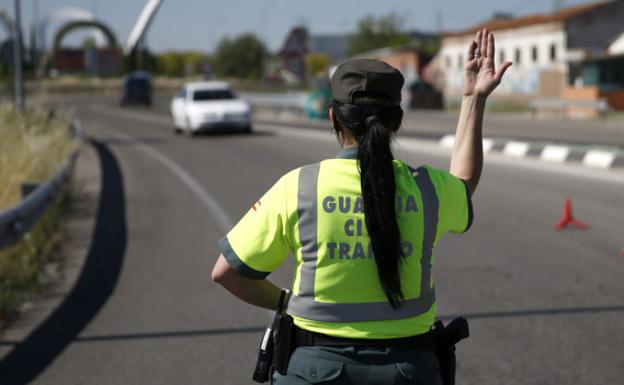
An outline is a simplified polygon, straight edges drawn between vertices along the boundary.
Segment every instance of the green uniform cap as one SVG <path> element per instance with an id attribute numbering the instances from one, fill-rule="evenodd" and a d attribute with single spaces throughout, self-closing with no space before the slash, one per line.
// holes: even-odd
<path id="1" fill-rule="evenodd" d="M 351 104 L 365 104 L 383 106 L 399 106 L 401 99 L 401 89 L 404 83 L 404 79 L 401 73 L 395 68 L 381 61 L 368 59 L 354 59 L 341 64 L 336 70 L 331 80 L 331 88 L 333 95 L 333 99 L 340 102 Z"/>

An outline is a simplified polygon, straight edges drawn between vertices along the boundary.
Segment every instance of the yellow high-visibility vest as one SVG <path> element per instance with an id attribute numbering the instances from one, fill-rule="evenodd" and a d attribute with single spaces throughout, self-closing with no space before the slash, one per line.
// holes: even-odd
<path id="1" fill-rule="evenodd" d="M 347 148 L 336 157 L 296 169 L 286 174 L 257 202 L 219 243 L 219 248 L 232 268 L 247 278 L 262 279 L 281 265 L 291 252 L 294 257 L 296 272 L 287 311 L 294 319 L 296 325 L 304 329 L 332 336 L 350 338 L 396 338 L 416 335 L 428 332 L 436 317 L 436 306 L 432 267 L 434 260 L 433 248 L 444 233 L 464 233 L 472 223 L 472 207 L 469 193 L 463 181 L 442 170 L 426 165 L 414 170 L 399 160 L 394 161 L 396 188 L 396 214 L 401 236 L 400 248 L 404 257 L 400 265 L 401 286 L 406 300 L 397 311 L 391 307 L 380 284 L 371 244 L 366 230 L 360 178 L 355 148 Z"/>

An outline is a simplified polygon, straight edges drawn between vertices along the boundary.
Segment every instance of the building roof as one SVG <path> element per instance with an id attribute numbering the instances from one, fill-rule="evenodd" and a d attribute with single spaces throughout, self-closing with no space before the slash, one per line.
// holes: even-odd
<path id="1" fill-rule="evenodd" d="M 282 47 L 279 52 L 279 55 L 284 56 L 301 56 L 305 55 L 308 51 L 308 33 L 305 27 L 294 27 L 289 33 L 286 38 L 284 42 Z"/>
<path id="2" fill-rule="evenodd" d="M 443 37 L 453 37 L 458 36 L 471 35 L 482 29 L 486 28 L 492 31 L 511 29 L 539 24 L 562 21 L 590 12 L 614 2 L 613 0 L 612 0 L 574 6 L 561 9 L 553 13 L 547 14 L 536 14 L 513 19 L 503 18 L 494 18 L 474 26 L 462 31 L 448 32 L 442 34 Z"/>

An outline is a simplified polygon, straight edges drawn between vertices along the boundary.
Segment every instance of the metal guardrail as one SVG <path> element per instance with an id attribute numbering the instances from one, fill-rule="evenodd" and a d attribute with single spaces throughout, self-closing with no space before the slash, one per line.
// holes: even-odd
<path id="1" fill-rule="evenodd" d="M 259 109 L 270 110 L 275 113 L 289 112 L 292 113 L 304 113 L 309 93 L 303 92 L 273 93 L 250 93 L 241 93 L 241 96 L 251 104 L 254 109 Z M 609 112 L 609 104 L 605 99 L 591 100 L 577 100 L 558 98 L 551 98 L 549 99 L 537 99 L 529 102 L 529 107 L 534 113 L 538 110 L 557 110 L 563 112 L 570 108 L 584 108 L 595 109 L 598 113 L 603 114 Z"/>
<path id="2" fill-rule="evenodd" d="M 602 114 L 609 111 L 609 104 L 605 99 L 591 100 L 580 100 L 557 98 L 553 98 L 551 99 L 537 99 L 529 102 L 529 106 L 532 111 L 543 109 L 554 110 L 559 110 L 563 111 L 569 108 L 582 108 L 593 109 Z"/>
<path id="3" fill-rule="evenodd" d="M 308 93 L 304 92 L 290 92 L 286 93 L 241 93 L 241 96 L 251 104 L 254 109 L 269 109 L 276 113 L 284 112 L 299 113 L 303 113 L 304 111 L 308 96 Z"/>
<path id="4" fill-rule="evenodd" d="M 24 234 L 28 233 L 37 223 L 50 206 L 57 200 L 59 194 L 68 180 L 78 155 L 77 150 L 70 155 L 66 163 L 49 179 L 38 186 L 25 196 L 20 203 L 13 207 L 0 212 L 0 250 L 12 245 L 22 238 Z M 74 133 L 79 132 L 80 128 L 74 125 L 71 128 Z"/>

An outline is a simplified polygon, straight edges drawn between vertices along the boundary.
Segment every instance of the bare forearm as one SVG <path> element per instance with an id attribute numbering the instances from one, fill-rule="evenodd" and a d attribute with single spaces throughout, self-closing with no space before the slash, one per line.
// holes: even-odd
<path id="1" fill-rule="evenodd" d="M 241 277 L 242 279 L 247 281 L 242 284 L 239 282 L 227 282 L 221 283 L 224 288 L 240 299 L 250 304 L 271 310 L 277 310 L 281 289 L 280 289 L 268 280 L 252 280 Z"/>
<path id="2" fill-rule="evenodd" d="M 453 175 L 465 181 L 467 184 L 471 194 L 475 191 L 481 175 L 483 164 L 482 128 L 485 104 L 485 96 L 468 95 L 463 97 L 451 160 L 450 171 Z"/>
<path id="3" fill-rule="evenodd" d="M 281 289 L 266 279 L 260 280 L 249 279 L 244 277 L 231 268 L 223 256 L 220 256 L 217 261 L 213 270 L 212 275 L 213 280 L 218 283 L 231 293 L 240 299 L 250 304 L 272 310 L 277 310 Z"/>

